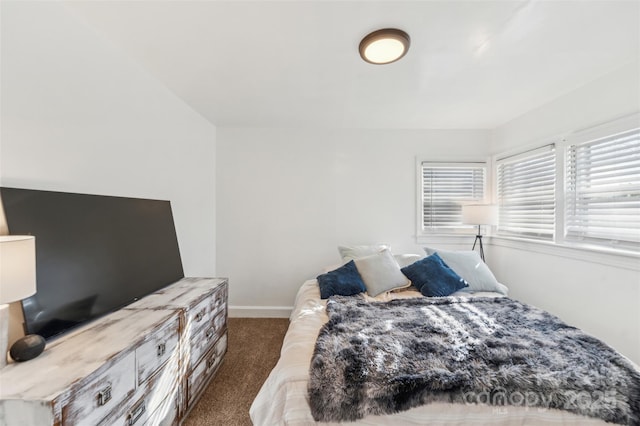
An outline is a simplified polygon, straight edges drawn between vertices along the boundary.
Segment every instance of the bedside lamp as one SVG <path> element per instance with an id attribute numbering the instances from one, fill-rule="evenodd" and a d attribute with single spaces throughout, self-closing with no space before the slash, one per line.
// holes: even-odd
<path id="1" fill-rule="evenodd" d="M 483 261 L 485 260 L 482 240 L 481 225 L 493 225 L 497 224 L 498 214 L 497 205 L 464 205 L 462 208 L 462 219 L 463 223 L 468 224 L 477 225 L 478 229 L 472 250 L 475 250 L 476 244 L 479 243 L 480 255 Z"/>
<path id="2" fill-rule="evenodd" d="M 9 303 L 23 299 L 33 295 L 36 291 L 35 237 L 31 236 L 22 236 L 2 235 L 0 239 L 0 368 L 4 367 L 7 363 Z"/>

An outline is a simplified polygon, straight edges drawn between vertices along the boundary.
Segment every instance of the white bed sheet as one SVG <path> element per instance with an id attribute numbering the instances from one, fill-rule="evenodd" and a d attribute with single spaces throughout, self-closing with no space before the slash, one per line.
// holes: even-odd
<path id="1" fill-rule="evenodd" d="M 302 285 L 296 297 L 294 308 L 290 317 L 290 325 L 283 342 L 280 359 L 261 388 L 250 409 L 250 417 L 255 426 L 294 425 L 334 425 L 339 423 L 319 423 L 314 421 L 309 407 L 307 386 L 309 378 L 309 368 L 317 337 L 321 327 L 328 319 L 326 312 L 326 300 L 321 300 L 317 280 L 309 280 Z M 380 416 L 370 415 L 356 422 L 345 423 L 351 425 L 461 425 L 536 425 L 545 424 L 568 425 L 599 425 L 608 424 L 601 420 L 577 415 L 561 410 L 532 408 L 513 406 L 496 406 L 440 403 L 433 403 L 390 415 Z M 410 297 L 422 297 L 419 292 L 409 290 L 389 293 L 369 300 L 387 300 Z M 470 293 L 459 292 L 455 295 L 503 297 L 497 293 Z"/>

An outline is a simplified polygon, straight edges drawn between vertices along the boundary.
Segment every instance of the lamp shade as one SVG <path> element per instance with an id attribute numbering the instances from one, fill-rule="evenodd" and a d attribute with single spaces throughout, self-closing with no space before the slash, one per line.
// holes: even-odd
<path id="1" fill-rule="evenodd" d="M 495 225 L 498 221 L 498 212 L 497 205 L 491 205 L 485 204 L 483 205 L 466 205 L 462 206 L 462 220 L 464 224 L 481 225 Z"/>
<path id="2" fill-rule="evenodd" d="M 28 297 L 32 295 L 36 292 L 36 274 L 35 237 L 31 236 L 0 236 L 0 304 L 4 304 L 20 300 Z"/>

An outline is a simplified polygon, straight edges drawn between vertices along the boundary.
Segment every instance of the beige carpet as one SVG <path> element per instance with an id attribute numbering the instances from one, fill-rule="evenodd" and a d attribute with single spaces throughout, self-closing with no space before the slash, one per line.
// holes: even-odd
<path id="1" fill-rule="evenodd" d="M 203 395 L 183 423 L 184 426 L 250 425 L 249 408 L 259 389 L 278 360 L 283 339 L 289 323 L 288 319 L 256 318 L 229 318 L 228 325 L 229 340 L 228 351 L 216 376 L 205 391 Z"/>

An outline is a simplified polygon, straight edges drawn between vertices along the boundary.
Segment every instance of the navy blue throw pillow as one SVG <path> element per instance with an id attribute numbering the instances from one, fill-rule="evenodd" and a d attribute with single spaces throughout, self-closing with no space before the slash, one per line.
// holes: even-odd
<path id="1" fill-rule="evenodd" d="M 447 265 L 436 252 L 429 256 L 401 269 L 401 272 L 410 279 L 413 285 L 418 288 L 424 296 L 433 297 L 438 297 L 447 296 L 467 286 L 469 284 Z"/>
<path id="2" fill-rule="evenodd" d="M 334 295 L 350 296 L 367 291 L 365 285 L 358 271 L 354 261 L 352 260 L 339 268 L 321 275 L 317 277 L 320 289 L 321 299 L 326 299 Z"/>

